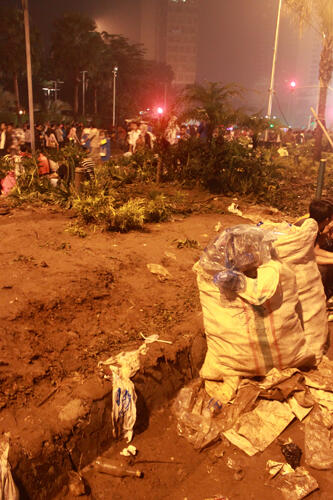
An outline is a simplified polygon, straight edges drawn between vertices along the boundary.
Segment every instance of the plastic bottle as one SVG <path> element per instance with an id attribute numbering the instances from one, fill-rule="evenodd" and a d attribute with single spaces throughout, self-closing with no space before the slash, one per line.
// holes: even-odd
<path id="1" fill-rule="evenodd" d="M 101 458 L 97 458 L 94 464 L 95 468 L 98 472 L 110 475 L 117 477 L 139 477 L 137 478 L 143 477 L 143 473 L 139 470 L 127 469 L 124 464 L 119 463 L 110 459 L 103 457 L 99 457 Z"/>

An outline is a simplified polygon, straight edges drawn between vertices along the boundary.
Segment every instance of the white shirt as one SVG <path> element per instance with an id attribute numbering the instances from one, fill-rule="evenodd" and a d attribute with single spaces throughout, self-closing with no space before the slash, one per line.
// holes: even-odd
<path id="1" fill-rule="evenodd" d="M 91 149 L 92 148 L 99 148 L 100 146 L 100 141 L 99 132 L 97 128 L 91 128 L 89 134 L 88 139 L 89 137 Z"/>
<path id="2" fill-rule="evenodd" d="M 128 143 L 131 147 L 132 146 L 133 151 L 135 150 L 136 144 L 138 138 L 141 134 L 141 132 L 138 128 L 137 130 L 130 130 L 128 133 Z"/>

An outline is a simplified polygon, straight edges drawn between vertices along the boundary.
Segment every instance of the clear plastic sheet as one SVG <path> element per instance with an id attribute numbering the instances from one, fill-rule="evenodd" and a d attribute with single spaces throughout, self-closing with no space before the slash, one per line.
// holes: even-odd
<path id="1" fill-rule="evenodd" d="M 220 289 L 225 289 L 238 292 L 245 290 L 246 282 L 244 272 L 257 268 L 271 259 L 272 242 L 276 237 L 269 231 L 264 230 L 260 227 L 243 224 L 224 230 L 205 250 L 200 260 L 200 264 L 205 271 L 213 276 L 214 282 Z"/>

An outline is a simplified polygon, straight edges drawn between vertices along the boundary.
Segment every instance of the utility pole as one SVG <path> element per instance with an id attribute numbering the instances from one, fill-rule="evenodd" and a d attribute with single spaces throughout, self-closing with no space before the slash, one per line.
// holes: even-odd
<path id="1" fill-rule="evenodd" d="M 82 72 L 81 70 L 82 76 L 82 115 L 85 116 L 85 106 L 86 88 L 86 78 L 87 70 L 83 70 Z"/>
<path id="2" fill-rule="evenodd" d="M 29 13 L 28 0 L 22 0 L 22 6 L 24 14 L 25 39 L 26 49 L 27 80 L 28 90 L 29 113 L 29 117 L 31 140 L 31 148 L 33 155 L 35 152 L 35 138 L 34 115 L 33 93 L 32 80 L 31 53 L 30 38 Z"/>
<path id="3" fill-rule="evenodd" d="M 113 127 L 115 127 L 116 119 L 116 80 L 118 71 L 118 67 L 116 66 L 114 66 L 113 71 L 113 123 Z"/>
<path id="4" fill-rule="evenodd" d="M 274 91 L 275 79 L 275 75 L 277 55 L 279 38 L 280 24 L 282 5 L 282 0 L 279 0 L 279 4 L 277 18 L 275 37 L 273 56 L 272 68 L 270 85 L 269 92 L 269 98 L 268 102 L 267 115 L 268 119 L 270 119 L 272 114 L 272 108 Z M 268 138 L 268 130 L 266 130 L 265 137 L 266 142 Z"/>

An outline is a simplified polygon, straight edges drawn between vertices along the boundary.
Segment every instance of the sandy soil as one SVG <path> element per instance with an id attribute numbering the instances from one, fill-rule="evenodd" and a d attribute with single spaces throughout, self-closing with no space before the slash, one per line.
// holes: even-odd
<path id="1" fill-rule="evenodd" d="M 203 247 L 214 233 L 214 225 L 221 220 L 221 215 L 200 215 L 148 227 L 145 231 L 126 234 L 90 233 L 85 239 L 74 236 L 66 231 L 71 220 L 70 213 L 42 208 L 13 210 L 9 215 L 0 217 L 1 242 L 0 249 L 2 268 L 0 275 L 0 325 L 2 333 L 0 340 L 0 407 L 9 409 L 40 403 L 52 389 L 68 377 L 78 376 L 84 379 L 94 372 L 98 361 L 109 357 L 112 353 L 139 345 L 141 332 L 145 335 L 156 333 L 171 341 L 179 334 L 179 325 L 186 323 L 189 330 L 202 329 L 199 303 L 194 274 L 190 271 L 201 250 L 193 248 L 177 248 L 177 240 L 194 239 Z M 148 263 L 163 264 L 172 276 L 168 280 L 154 275 L 146 268 Z M 229 215 L 222 217 L 225 225 L 235 224 L 239 218 Z"/>
<path id="2" fill-rule="evenodd" d="M 84 239 L 73 235 L 67 230 L 74 214 L 53 209 L 32 207 L 12 210 L 9 214 L 0 217 L 1 242 L 0 249 L 2 268 L 0 275 L 0 375 L 0 407 L 13 415 L 24 408 L 38 407 L 53 390 L 70 379 L 84 380 L 96 372 L 97 362 L 116 352 L 133 348 L 140 344 L 140 334 L 149 335 L 157 333 L 164 339 L 180 342 L 182 337 L 193 331 L 203 333 L 202 320 L 194 273 L 190 270 L 206 244 L 215 234 L 214 227 L 219 222 L 225 227 L 239 223 L 243 220 L 231 214 L 211 213 L 176 218 L 173 222 L 148 226 L 145 231 L 122 234 L 91 232 Z M 282 496 L 265 483 L 265 464 L 267 459 L 283 459 L 279 446 L 275 443 L 259 456 L 250 459 L 227 442 L 217 446 L 220 453 L 222 448 L 225 454 L 218 459 L 216 446 L 199 454 L 183 439 L 177 436 L 175 423 L 167 406 L 152 415 L 149 428 L 135 437 L 134 443 L 140 451 L 135 464 L 146 474 L 144 479 L 118 479 L 89 472 L 86 477 L 91 487 L 90 499 L 136 499 L 201 500 L 220 494 L 230 499 L 277 500 Z M 310 498 L 333 498 L 330 473 L 312 471 L 322 489 Z M 303 432 L 293 423 L 285 432 L 304 450 Z M 243 480 L 237 481 L 227 463 L 229 457 L 240 463 L 245 473 Z M 146 266 L 150 263 L 160 264 L 167 268 L 171 276 L 167 279 L 152 274 Z M 197 240 L 201 248 L 177 248 L 177 240 Z M 108 453 L 117 459 L 124 443 L 119 443 Z M 260 210 L 254 206 L 251 213 L 260 219 Z M 64 490 L 58 498 L 73 498 Z M 2 417 L 1 428 L 7 424 Z"/>

